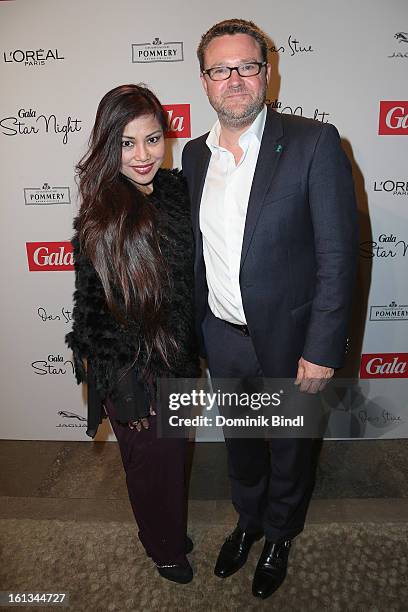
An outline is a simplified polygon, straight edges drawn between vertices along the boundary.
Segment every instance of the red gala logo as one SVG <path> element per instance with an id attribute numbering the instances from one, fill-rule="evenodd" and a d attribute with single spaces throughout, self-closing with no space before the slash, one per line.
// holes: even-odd
<path id="1" fill-rule="evenodd" d="M 170 105 L 163 105 L 164 110 L 168 113 L 168 123 L 169 127 L 166 133 L 166 138 L 191 138 L 191 132 L 190 109 L 190 104 L 174 104 Z"/>
<path id="2" fill-rule="evenodd" d="M 408 101 L 381 101 L 380 104 L 379 127 L 379 135 L 408 135 Z"/>
<path id="3" fill-rule="evenodd" d="M 408 353 L 386 353 L 384 354 L 366 354 L 362 355 L 360 374 L 360 378 L 408 378 Z"/>
<path id="4" fill-rule="evenodd" d="M 60 271 L 73 270 L 73 250 L 70 242 L 31 242 L 26 244 L 28 263 L 29 271 Z"/>

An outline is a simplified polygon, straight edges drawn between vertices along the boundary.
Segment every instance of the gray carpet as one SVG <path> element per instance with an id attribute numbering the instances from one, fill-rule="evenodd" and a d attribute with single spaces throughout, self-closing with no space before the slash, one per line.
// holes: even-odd
<path id="1" fill-rule="evenodd" d="M 408 524 L 345 524 L 309 525 L 296 540 L 291 553 L 288 576 L 283 586 L 267 601 L 256 600 L 251 594 L 251 581 L 256 562 L 262 547 L 261 541 L 256 544 L 245 567 L 235 575 L 223 581 L 213 576 L 212 571 L 215 558 L 227 528 L 221 525 L 192 524 L 190 532 L 195 542 L 195 551 L 189 556 L 195 572 L 195 580 L 188 585 L 176 585 L 160 578 L 150 560 L 146 558 L 136 537 L 134 523 L 15 519 L 1 519 L 0 524 L 0 590 L 67 592 L 70 596 L 70 607 L 53 609 L 94 612 L 127 611 L 237 611 L 265 609 L 286 612 L 391 612 L 408 610 L 407 564 L 408 548 Z M 41 608 L 20 607 L 15 610 L 37 610 Z"/>

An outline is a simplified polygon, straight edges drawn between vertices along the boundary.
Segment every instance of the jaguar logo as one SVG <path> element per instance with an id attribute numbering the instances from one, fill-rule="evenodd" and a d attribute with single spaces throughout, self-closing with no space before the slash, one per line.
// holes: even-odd
<path id="1" fill-rule="evenodd" d="M 87 419 L 75 413 L 67 411 L 58 411 L 58 415 L 63 417 L 72 419 L 76 419 L 80 421 L 86 421 Z"/>
<path id="2" fill-rule="evenodd" d="M 395 37 L 399 42 L 403 42 L 408 43 L 408 33 L 404 32 L 399 32 L 395 34 Z"/>

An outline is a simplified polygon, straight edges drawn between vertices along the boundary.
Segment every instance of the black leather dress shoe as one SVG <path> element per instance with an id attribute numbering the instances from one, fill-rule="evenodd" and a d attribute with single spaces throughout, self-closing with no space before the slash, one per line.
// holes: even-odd
<path id="1" fill-rule="evenodd" d="M 291 544 L 291 540 L 288 540 L 277 543 L 266 541 L 255 571 L 252 588 L 253 595 L 264 599 L 268 597 L 280 587 L 286 577 L 288 556 Z"/>
<path id="2" fill-rule="evenodd" d="M 263 536 L 263 532 L 249 533 L 237 526 L 230 536 L 229 535 L 222 546 L 215 566 L 214 573 L 217 577 L 225 578 L 230 576 L 240 569 L 246 562 L 252 544 Z"/>

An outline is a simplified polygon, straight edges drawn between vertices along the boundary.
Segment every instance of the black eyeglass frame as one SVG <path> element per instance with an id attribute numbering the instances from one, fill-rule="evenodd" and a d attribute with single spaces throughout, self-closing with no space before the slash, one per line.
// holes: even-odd
<path id="1" fill-rule="evenodd" d="M 262 67 L 266 66 L 268 62 L 265 61 L 261 62 L 247 62 L 240 66 L 231 67 L 227 66 L 218 66 L 208 69 L 202 71 L 202 75 L 207 75 L 213 81 L 221 81 L 228 80 L 231 76 L 233 70 L 236 70 L 239 75 L 244 78 L 250 78 L 259 74 L 260 74 Z M 258 72 L 252 75 L 244 75 L 239 72 L 239 68 L 249 64 L 258 66 Z M 229 70 L 229 74 L 226 78 L 220 79 L 213 79 L 211 76 L 211 72 L 220 68 L 227 69 Z"/>

